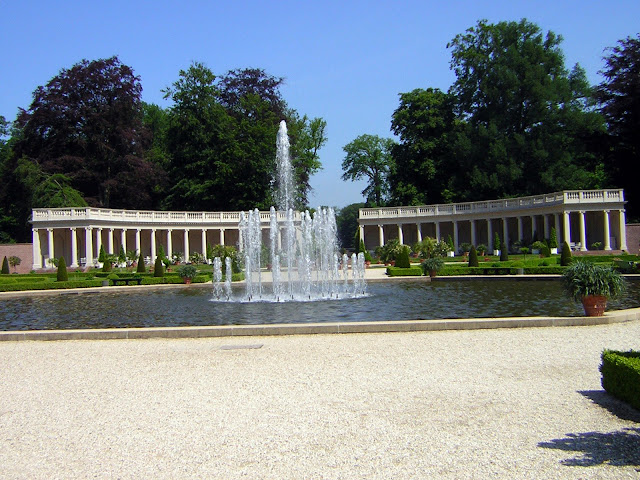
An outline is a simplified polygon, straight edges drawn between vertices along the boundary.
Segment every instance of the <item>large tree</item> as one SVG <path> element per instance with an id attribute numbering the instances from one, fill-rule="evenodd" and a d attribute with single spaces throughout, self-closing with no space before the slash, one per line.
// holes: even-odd
<path id="1" fill-rule="evenodd" d="M 604 58 L 605 66 L 602 72 L 604 80 L 597 88 L 597 97 L 607 122 L 611 146 L 607 164 L 615 185 L 624 188 L 626 197 L 629 202 L 627 209 L 629 218 L 637 220 L 640 216 L 640 198 L 635 180 L 640 174 L 640 34 L 634 38 L 630 37 L 619 41 L 617 45 L 609 50 L 609 55 Z"/>
<path id="2" fill-rule="evenodd" d="M 392 168 L 392 160 L 391 153 L 394 143 L 393 139 L 383 138 L 376 135 L 363 134 L 358 137 L 343 147 L 346 154 L 342 164 L 343 175 L 341 179 L 353 181 L 367 179 L 367 185 L 362 193 L 366 198 L 369 206 L 382 206 L 386 204 L 389 189 L 388 176 Z"/>
<path id="3" fill-rule="evenodd" d="M 33 101 L 28 110 L 21 110 L 16 121 L 23 134 L 16 144 L 15 153 L 18 157 L 25 157 L 39 165 L 45 173 L 66 175 L 75 189 L 81 192 L 88 203 L 95 206 L 129 208 L 152 208 L 149 191 L 161 175 L 160 171 L 142 157 L 145 141 L 142 119 L 141 85 L 140 80 L 129 66 L 122 64 L 117 57 L 92 61 L 84 60 L 69 69 L 64 69 L 44 86 L 37 87 L 33 95 Z"/>

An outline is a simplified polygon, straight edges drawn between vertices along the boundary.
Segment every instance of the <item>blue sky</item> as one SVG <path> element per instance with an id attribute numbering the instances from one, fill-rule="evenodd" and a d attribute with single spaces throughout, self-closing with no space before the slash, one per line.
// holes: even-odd
<path id="1" fill-rule="evenodd" d="M 84 58 L 89 60 L 117 55 L 141 77 L 144 100 L 167 107 L 160 91 L 177 79 L 179 70 L 187 68 L 193 60 L 202 62 L 219 75 L 235 68 L 258 67 L 287 80 L 281 92 L 290 106 L 311 117 L 323 117 L 327 122 L 328 143 L 320 152 L 323 170 L 312 178 L 312 205 L 344 206 L 362 200 L 363 183 L 342 182 L 343 146 L 364 132 L 390 138 L 390 118 L 398 103 L 398 94 L 418 88 L 438 87 L 446 91 L 455 79 L 449 68 L 450 53 L 445 44 L 484 17 L 492 22 L 525 18 L 562 36 L 567 68 L 579 62 L 593 84 L 599 83 L 604 49 L 639 31 L 640 2 L 634 1 L 462 1 L 282 1 L 178 2 L 118 0 L 108 2 L 76 1 L 0 1 L 0 114 L 13 121 L 19 107 L 28 108 L 35 88 Z"/>

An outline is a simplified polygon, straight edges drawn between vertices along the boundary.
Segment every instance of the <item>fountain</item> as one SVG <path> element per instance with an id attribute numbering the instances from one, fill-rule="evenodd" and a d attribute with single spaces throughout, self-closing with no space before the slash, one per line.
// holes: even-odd
<path id="1" fill-rule="evenodd" d="M 226 265 L 224 294 L 220 285 L 222 277 L 222 259 L 214 258 L 214 301 L 258 301 L 274 302 L 289 301 L 307 301 L 350 298 L 366 295 L 365 269 L 364 254 L 352 255 L 350 263 L 346 254 L 339 258 L 335 214 L 332 208 L 319 208 L 312 217 L 307 210 L 298 216 L 293 212 L 295 190 L 286 124 L 284 119 L 280 124 L 276 142 L 277 184 L 276 198 L 278 209 L 271 207 L 269 214 L 269 248 L 263 245 L 261 213 L 257 209 L 241 213 L 239 224 L 240 238 L 239 247 L 240 257 L 244 266 L 245 282 L 244 294 L 238 298 L 231 296 L 230 271 L 231 259 L 227 257 L 225 261 Z M 265 263 L 271 266 L 270 273 L 263 270 Z M 266 252 L 270 253 L 268 259 L 263 258 Z"/>

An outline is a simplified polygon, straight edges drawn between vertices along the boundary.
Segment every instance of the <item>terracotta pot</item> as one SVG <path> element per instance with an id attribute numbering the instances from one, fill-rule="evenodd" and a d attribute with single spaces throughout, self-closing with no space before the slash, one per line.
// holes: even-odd
<path id="1" fill-rule="evenodd" d="M 437 271 L 435 270 L 430 270 L 429 273 L 429 275 L 431 278 L 436 277 L 437 273 Z"/>
<path id="2" fill-rule="evenodd" d="M 581 299 L 586 316 L 603 316 L 606 308 L 607 300 L 607 296 L 595 295 L 590 295 L 588 296 L 583 296 Z"/>
<path id="3" fill-rule="evenodd" d="M 190 278 L 183 278 L 184 285 L 185 284 L 190 285 L 192 281 L 192 279 Z"/>

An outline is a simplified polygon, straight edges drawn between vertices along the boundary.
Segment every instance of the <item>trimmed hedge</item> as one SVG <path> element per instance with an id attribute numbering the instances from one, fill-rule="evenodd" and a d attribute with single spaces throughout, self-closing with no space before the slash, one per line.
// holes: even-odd
<path id="1" fill-rule="evenodd" d="M 392 276 L 422 276 L 423 272 L 422 273 L 422 268 L 418 266 L 406 268 L 398 267 L 387 267 L 387 275 Z"/>
<path id="2" fill-rule="evenodd" d="M 12 291 L 35 290 L 62 289 L 95 287 L 99 287 L 103 284 L 101 280 L 83 280 L 79 281 L 71 281 L 49 282 L 24 283 L 16 284 L 0 284 L 0 291 Z"/>
<path id="3" fill-rule="evenodd" d="M 628 403 L 640 411 L 640 351 L 634 351 L 624 352 L 608 350 L 604 350 L 601 357 L 602 363 L 599 369 L 602 375 L 601 382 L 603 387 L 607 392 L 615 397 Z"/>

